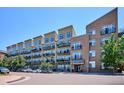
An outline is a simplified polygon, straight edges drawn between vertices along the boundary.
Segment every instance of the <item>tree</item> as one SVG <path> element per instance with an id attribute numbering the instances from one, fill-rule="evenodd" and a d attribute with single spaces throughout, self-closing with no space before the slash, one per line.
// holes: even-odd
<path id="1" fill-rule="evenodd" d="M 26 66 L 26 61 L 24 57 L 20 55 L 18 56 L 17 56 L 11 60 L 11 69 L 15 71 L 19 69 L 24 68 L 25 64 Z"/>
<path id="2" fill-rule="evenodd" d="M 0 61 L 0 66 L 3 66 L 9 68 L 11 70 L 15 71 L 24 67 L 26 63 L 26 61 L 24 57 L 20 55 L 19 55 L 15 57 L 9 57 L 9 59 L 6 55 L 3 59 L 3 60 Z"/>
<path id="3" fill-rule="evenodd" d="M 9 62 L 10 62 L 9 58 L 6 56 L 5 55 L 2 61 L 3 66 L 2 64 L 2 66 L 7 67 L 9 66 Z"/>
<path id="4" fill-rule="evenodd" d="M 102 51 L 102 55 L 101 60 L 104 64 L 104 65 L 107 69 L 108 67 L 113 69 L 113 72 L 119 68 L 120 69 L 121 69 L 121 65 L 124 64 L 124 55 L 123 57 L 124 51 L 124 36 L 121 37 L 116 39 L 115 35 L 113 33 L 110 38 L 109 38 L 105 44 L 104 46 L 103 44 Z"/>
<path id="5" fill-rule="evenodd" d="M 3 66 L 3 63 L 1 59 L 0 62 L 0 66 Z"/>
<path id="6" fill-rule="evenodd" d="M 44 70 L 51 70 L 53 67 L 54 66 L 50 63 L 48 62 L 42 62 L 40 66 L 41 69 Z"/>

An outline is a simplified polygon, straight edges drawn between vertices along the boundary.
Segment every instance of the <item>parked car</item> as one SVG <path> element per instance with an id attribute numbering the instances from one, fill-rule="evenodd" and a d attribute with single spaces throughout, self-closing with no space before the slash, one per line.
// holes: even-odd
<path id="1" fill-rule="evenodd" d="M 42 73 L 52 73 L 54 71 L 50 70 L 42 70 Z"/>
<path id="2" fill-rule="evenodd" d="M 26 68 L 28 69 L 22 69 L 22 72 L 32 72 L 34 71 L 30 68 Z"/>
<path id="3" fill-rule="evenodd" d="M 0 67 L 0 73 L 5 73 L 6 74 L 7 72 L 7 75 L 10 71 L 8 68 L 4 67 Z"/>
<path id="4" fill-rule="evenodd" d="M 37 73 L 41 73 L 42 71 L 43 70 L 37 69 L 36 68 Z"/>
<path id="5" fill-rule="evenodd" d="M 33 73 L 37 73 L 37 70 L 32 70 Z"/>
<path id="6" fill-rule="evenodd" d="M 39 69 L 35 69 L 37 70 L 34 70 L 31 72 L 35 73 L 39 73 L 43 72 Z"/>

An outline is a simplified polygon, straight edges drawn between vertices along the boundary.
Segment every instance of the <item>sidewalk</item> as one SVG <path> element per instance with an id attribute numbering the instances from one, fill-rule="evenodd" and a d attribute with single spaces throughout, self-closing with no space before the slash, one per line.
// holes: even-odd
<path id="1" fill-rule="evenodd" d="M 17 81 L 25 79 L 26 78 L 22 76 L 12 75 L 6 75 L 4 76 L 0 76 L 0 85 L 8 85 L 10 83 L 16 82 Z"/>

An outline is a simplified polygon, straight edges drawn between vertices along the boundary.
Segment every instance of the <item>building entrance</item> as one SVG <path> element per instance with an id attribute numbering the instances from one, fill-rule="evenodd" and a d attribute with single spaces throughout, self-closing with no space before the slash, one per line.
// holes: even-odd
<path id="1" fill-rule="evenodd" d="M 80 72 L 81 70 L 81 66 L 79 65 L 74 65 L 74 71 L 76 72 Z"/>

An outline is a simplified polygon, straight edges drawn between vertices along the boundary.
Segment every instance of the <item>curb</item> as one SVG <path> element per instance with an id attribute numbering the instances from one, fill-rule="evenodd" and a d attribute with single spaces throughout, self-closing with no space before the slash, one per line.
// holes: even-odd
<path id="1" fill-rule="evenodd" d="M 13 83 L 17 81 L 19 81 L 25 79 L 25 77 L 21 77 L 18 79 L 6 82 L 7 83 Z"/>

